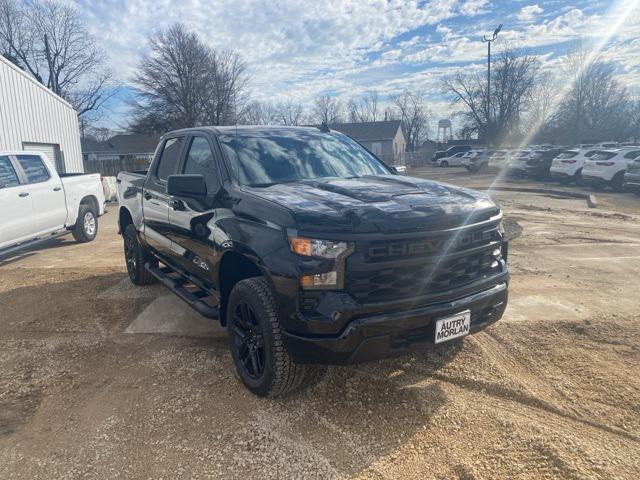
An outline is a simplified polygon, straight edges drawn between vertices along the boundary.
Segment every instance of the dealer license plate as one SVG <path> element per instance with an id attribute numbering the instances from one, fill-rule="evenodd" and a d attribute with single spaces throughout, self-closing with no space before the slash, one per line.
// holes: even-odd
<path id="1" fill-rule="evenodd" d="M 435 344 L 440 343 L 464 336 L 469 334 L 470 329 L 471 311 L 465 311 L 436 321 L 435 332 Z"/>

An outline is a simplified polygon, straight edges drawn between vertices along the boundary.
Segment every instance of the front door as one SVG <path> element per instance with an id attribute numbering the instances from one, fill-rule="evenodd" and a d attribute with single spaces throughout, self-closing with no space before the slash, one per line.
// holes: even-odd
<path id="1" fill-rule="evenodd" d="M 15 166 L 9 156 L 0 156 L 0 249 L 29 239 L 33 233 L 33 208 L 32 199 L 28 192 L 23 189 Z"/>
<path id="2" fill-rule="evenodd" d="M 144 186 L 143 199 L 144 234 L 146 242 L 162 256 L 171 257 L 171 240 L 169 236 L 169 198 L 166 192 L 166 182 L 169 175 L 176 173 L 180 161 L 185 137 L 175 137 L 166 139 L 159 153 L 159 158 L 150 171 Z"/>
<path id="3" fill-rule="evenodd" d="M 220 177 L 214 151 L 207 138 L 203 136 L 193 136 L 189 139 L 189 143 L 184 163 L 180 173 L 203 175 L 207 186 L 207 198 L 203 201 L 186 198 L 174 197 L 170 198 L 169 219 L 170 217 L 173 258 L 182 267 L 199 278 L 208 285 L 212 278 L 213 265 L 217 262 L 215 248 L 212 242 L 212 233 L 210 228 L 213 224 L 215 212 L 215 195 L 219 188 L 220 182 Z"/>

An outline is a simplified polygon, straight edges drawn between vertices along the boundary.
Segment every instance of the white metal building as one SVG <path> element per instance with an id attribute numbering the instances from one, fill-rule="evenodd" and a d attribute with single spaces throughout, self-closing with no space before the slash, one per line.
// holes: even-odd
<path id="1" fill-rule="evenodd" d="M 0 151 L 28 150 L 43 153 L 53 162 L 60 173 L 84 173 L 77 113 L 71 105 L 4 58 L 0 55 Z"/>

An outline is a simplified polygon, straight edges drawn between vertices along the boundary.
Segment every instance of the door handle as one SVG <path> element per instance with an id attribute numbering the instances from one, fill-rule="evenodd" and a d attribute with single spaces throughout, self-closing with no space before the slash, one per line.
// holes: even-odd
<path id="1" fill-rule="evenodd" d="M 56 191 L 61 191 L 62 189 L 62 188 L 58 186 L 59 187 L 55 187 L 54 186 L 53 191 L 58 192 Z"/>
<path id="2" fill-rule="evenodd" d="M 145 191 L 143 197 L 147 200 L 149 200 L 154 197 L 149 193 Z"/>
<path id="3" fill-rule="evenodd" d="M 172 209 L 177 211 L 181 211 L 185 209 L 184 203 L 180 200 L 173 199 L 169 201 L 169 205 Z"/>
<path id="4" fill-rule="evenodd" d="M 28 192 L 23 192 L 19 194 L 19 197 L 26 197 L 30 195 Z"/>

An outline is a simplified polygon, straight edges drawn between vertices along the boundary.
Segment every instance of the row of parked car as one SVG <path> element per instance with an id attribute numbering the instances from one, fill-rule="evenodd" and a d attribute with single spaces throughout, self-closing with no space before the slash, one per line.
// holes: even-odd
<path id="1" fill-rule="evenodd" d="M 558 147 L 547 145 L 518 149 L 475 149 L 470 146 L 461 145 L 452 147 L 445 152 L 437 152 L 433 160 L 435 164 L 441 167 L 464 167 L 473 172 L 481 170 L 489 166 L 496 167 L 504 171 L 506 175 L 513 177 L 527 177 L 539 179 L 552 178 L 564 183 L 587 184 L 598 190 L 602 190 L 608 187 L 615 191 L 631 191 L 640 196 L 640 145 L 634 144 L 620 145 L 609 141 L 609 143 L 579 145 L 575 147 Z"/>

